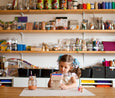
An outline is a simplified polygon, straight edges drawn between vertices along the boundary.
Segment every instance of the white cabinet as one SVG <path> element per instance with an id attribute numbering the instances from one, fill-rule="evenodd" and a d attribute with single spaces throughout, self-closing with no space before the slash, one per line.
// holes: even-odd
<path id="1" fill-rule="evenodd" d="M 14 79 L 13 77 L 13 87 L 28 87 L 28 79 L 30 78 L 24 78 L 26 77 L 22 78 L 15 77 Z"/>
<path id="2" fill-rule="evenodd" d="M 28 87 L 28 79 L 30 78 L 26 77 L 28 78 L 24 77 L 14 77 L 13 80 L 13 87 Z M 49 79 L 50 78 L 37 78 L 37 87 L 47 87 L 47 86 Z"/>

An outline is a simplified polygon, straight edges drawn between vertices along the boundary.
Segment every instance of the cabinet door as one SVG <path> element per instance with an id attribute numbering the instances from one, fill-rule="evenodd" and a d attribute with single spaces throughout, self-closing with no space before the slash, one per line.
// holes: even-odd
<path id="1" fill-rule="evenodd" d="M 14 78 L 13 81 L 13 87 L 28 87 L 28 79 L 30 78 Z"/>
<path id="2" fill-rule="evenodd" d="M 37 87 L 49 87 L 47 86 L 48 84 L 49 78 L 38 78 L 37 81 Z"/>
<path id="3" fill-rule="evenodd" d="M 14 78 L 13 81 L 13 87 L 28 87 L 28 79 L 30 78 Z M 50 78 L 37 78 L 37 87 L 47 87 L 47 86 L 49 79 Z"/>

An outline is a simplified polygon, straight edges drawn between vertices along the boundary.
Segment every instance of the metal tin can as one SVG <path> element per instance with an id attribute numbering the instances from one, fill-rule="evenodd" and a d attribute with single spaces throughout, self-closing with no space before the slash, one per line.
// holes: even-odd
<path id="1" fill-rule="evenodd" d="M 69 9 L 73 9 L 73 7 L 72 0 L 68 0 L 67 5 L 68 10 Z"/>
<path id="2" fill-rule="evenodd" d="M 49 29 L 54 30 L 55 30 L 55 21 L 52 21 L 50 22 L 51 26 L 50 24 L 51 28 Z"/>
<path id="3" fill-rule="evenodd" d="M 52 0 L 45 0 L 45 6 L 44 4 L 45 8 L 46 9 L 52 9 Z"/>
<path id="4" fill-rule="evenodd" d="M 61 0 L 60 7 L 62 9 L 67 9 L 67 0 Z"/>
<path id="5" fill-rule="evenodd" d="M 39 9 L 44 9 L 44 0 L 38 0 L 37 7 Z"/>
<path id="6" fill-rule="evenodd" d="M 59 9 L 59 0 L 53 0 L 52 5 L 53 9 Z"/>
<path id="7" fill-rule="evenodd" d="M 43 22 L 45 21 L 41 22 L 41 30 L 45 30 L 45 22 Z"/>

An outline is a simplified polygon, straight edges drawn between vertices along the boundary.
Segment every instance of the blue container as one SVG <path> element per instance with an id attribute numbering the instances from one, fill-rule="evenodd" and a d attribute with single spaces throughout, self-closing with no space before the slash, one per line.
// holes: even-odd
<path id="1" fill-rule="evenodd" d="M 24 44 L 22 44 L 23 49 L 21 50 L 25 51 L 26 49 L 26 45 Z"/>
<path id="2" fill-rule="evenodd" d="M 26 45 L 24 44 L 17 44 L 17 51 L 25 51 L 26 49 Z"/>
<path id="3" fill-rule="evenodd" d="M 108 9 L 112 9 L 112 3 L 110 2 L 108 2 Z"/>
<path id="4" fill-rule="evenodd" d="M 105 2 L 105 9 L 108 9 L 108 2 Z"/>
<path id="5" fill-rule="evenodd" d="M 101 3 L 98 3 L 98 9 L 101 9 Z"/>
<path id="6" fill-rule="evenodd" d="M 17 44 L 17 51 L 22 51 L 23 49 L 23 45 L 21 44 Z"/>
<path id="7" fill-rule="evenodd" d="M 102 9 L 105 9 L 105 2 L 102 2 Z"/>

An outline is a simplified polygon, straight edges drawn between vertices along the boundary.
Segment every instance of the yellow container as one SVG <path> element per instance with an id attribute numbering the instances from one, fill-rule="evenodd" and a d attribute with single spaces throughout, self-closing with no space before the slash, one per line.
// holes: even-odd
<path id="1" fill-rule="evenodd" d="M 90 3 L 87 3 L 87 9 L 91 9 L 91 7 Z"/>
<path id="2" fill-rule="evenodd" d="M 95 83 L 95 81 L 93 80 L 81 80 L 81 83 Z"/>

